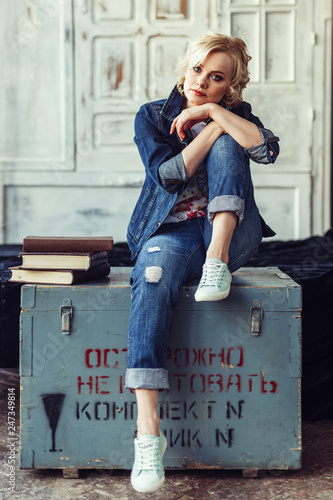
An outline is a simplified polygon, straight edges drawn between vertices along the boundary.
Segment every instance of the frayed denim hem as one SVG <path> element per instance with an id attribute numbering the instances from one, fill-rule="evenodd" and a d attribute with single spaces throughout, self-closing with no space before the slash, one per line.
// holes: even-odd
<path id="1" fill-rule="evenodd" d="M 154 390 L 165 389 L 169 389 L 169 381 L 168 372 L 166 369 L 158 368 L 154 369 L 148 368 L 130 368 L 126 370 L 125 381 L 125 388 L 132 389 L 149 389 Z"/>
<path id="2" fill-rule="evenodd" d="M 243 199 L 235 195 L 222 195 L 214 198 L 209 204 L 207 208 L 208 218 L 209 222 L 212 223 L 215 215 L 217 212 L 231 211 L 235 212 L 238 217 L 239 225 L 244 217 L 244 210 L 245 204 Z"/>

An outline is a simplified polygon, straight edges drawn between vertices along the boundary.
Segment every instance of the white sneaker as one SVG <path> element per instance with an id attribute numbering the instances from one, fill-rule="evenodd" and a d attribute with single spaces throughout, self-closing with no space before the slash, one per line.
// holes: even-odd
<path id="1" fill-rule="evenodd" d="M 231 282 L 232 278 L 227 265 L 218 259 L 207 259 L 203 267 L 203 271 L 201 279 L 196 292 L 195 293 L 195 300 L 199 302 L 202 301 L 216 301 L 224 299 L 229 295 Z"/>
<path id="2" fill-rule="evenodd" d="M 131 474 L 131 484 L 135 490 L 141 493 L 155 492 L 156 491 L 163 486 L 165 479 L 164 471 L 162 462 L 163 456 L 167 447 L 167 441 L 164 435 L 160 431 L 160 436 L 156 437 L 155 435 L 144 435 L 134 441 L 135 447 L 135 458 L 133 468 Z"/>

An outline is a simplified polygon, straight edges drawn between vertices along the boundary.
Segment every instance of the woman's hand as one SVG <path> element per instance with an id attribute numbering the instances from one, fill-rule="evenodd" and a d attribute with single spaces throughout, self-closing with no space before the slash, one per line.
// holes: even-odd
<path id="1" fill-rule="evenodd" d="M 195 124 L 199 122 L 205 121 L 211 118 L 212 108 L 215 104 L 210 103 L 204 104 L 185 109 L 175 118 L 171 126 L 170 133 L 173 134 L 175 130 L 176 130 L 179 137 L 182 141 L 185 137 L 185 132 L 191 128 Z"/>

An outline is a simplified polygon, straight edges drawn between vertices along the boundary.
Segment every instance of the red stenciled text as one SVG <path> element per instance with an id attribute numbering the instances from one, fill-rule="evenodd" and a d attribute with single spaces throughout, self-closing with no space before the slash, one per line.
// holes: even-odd
<path id="1" fill-rule="evenodd" d="M 184 391 L 193 394 L 213 393 L 240 394 L 250 393 L 275 394 L 278 388 L 278 383 L 265 377 L 262 369 L 259 373 L 244 372 L 244 361 L 245 355 L 243 346 L 223 347 L 218 349 L 208 348 L 178 348 L 168 349 L 167 354 L 168 364 L 171 368 L 169 373 L 171 386 L 171 391 L 180 393 Z M 85 350 L 84 362 L 89 375 L 77 376 L 77 394 L 109 394 L 114 391 L 115 384 L 119 393 L 124 394 L 124 376 L 104 371 L 106 369 L 125 369 L 126 348 L 89 348 Z M 97 375 L 89 370 L 101 369 L 102 373 Z M 200 368 L 193 373 L 192 367 Z M 210 372 L 206 368 L 215 367 Z"/>

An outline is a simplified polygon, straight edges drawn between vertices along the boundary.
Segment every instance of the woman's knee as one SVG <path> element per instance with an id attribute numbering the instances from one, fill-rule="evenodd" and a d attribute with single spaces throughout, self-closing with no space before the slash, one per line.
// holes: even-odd
<path id="1" fill-rule="evenodd" d="M 209 156 L 214 155 L 214 153 L 218 153 L 219 155 L 224 154 L 238 154 L 244 157 L 244 150 L 239 144 L 231 135 L 227 134 L 222 134 L 215 142 L 211 148 Z"/>
<path id="2" fill-rule="evenodd" d="M 246 171 L 246 166 L 248 165 L 248 161 L 245 155 L 244 149 L 228 134 L 222 134 L 214 144 L 206 158 L 205 163 L 209 179 L 211 175 L 221 174 L 221 169 L 224 171 L 225 175 L 240 175 L 244 176 Z M 226 169 L 222 169 L 225 165 Z"/>

